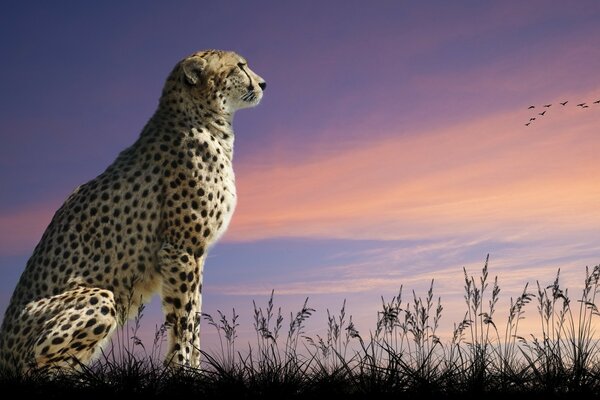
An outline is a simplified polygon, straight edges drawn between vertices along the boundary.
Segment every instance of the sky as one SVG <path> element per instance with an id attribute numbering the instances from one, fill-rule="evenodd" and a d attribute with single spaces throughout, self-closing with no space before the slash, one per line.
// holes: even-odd
<path id="1" fill-rule="evenodd" d="M 592 103 L 600 98 L 600 3 L 594 0 L 562 1 L 302 1 L 212 1 L 172 1 L 49 2 L 30 1 L 6 3 L 0 16 L 0 310 L 4 312 L 21 271 L 56 209 L 74 188 L 100 174 L 124 148 L 133 143 L 156 108 L 164 80 L 176 62 L 195 51 L 212 48 L 237 51 L 269 85 L 260 106 L 236 113 L 234 166 L 239 202 L 227 234 L 209 252 L 204 275 L 204 312 L 240 313 L 239 341 L 253 341 L 252 300 L 264 307 L 272 289 L 285 317 L 299 310 L 306 296 L 317 311 L 305 327 L 308 335 L 324 334 L 328 310 L 339 310 L 343 302 L 361 334 L 373 329 L 382 296 L 390 300 L 403 285 L 405 296 L 424 295 L 432 279 L 444 306 L 441 335 L 447 335 L 464 314 L 463 269 L 476 276 L 490 254 L 490 275 L 498 276 L 504 308 L 528 283 L 550 284 L 560 267 L 562 281 L 576 294 L 585 276 L 585 267 L 600 264 L 600 104 Z M 146 310 L 141 336 L 148 340 L 162 317 L 157 297 Z M 206 347 L 216 346 L 217 336 L 208 325 L 201 332 Z M 533 304 L 527 313 L 536 321 Z"/>

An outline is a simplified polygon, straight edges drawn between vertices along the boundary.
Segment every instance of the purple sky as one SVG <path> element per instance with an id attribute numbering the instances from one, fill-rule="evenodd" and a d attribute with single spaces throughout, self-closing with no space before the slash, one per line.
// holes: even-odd
<path id="1" fill-rule="evenodd" d="M 567 283 L 580 284 L 585 266 L 600 263 L 600 178 L 599 155 L 600 98 L 600 5 L 599 1 L 448 1 L 160 2 L 13 2 L 0 12 L 0 136 L 0 312 L 4 309 L 27 259 L 54 212 L 74 187 L 100 174 L 122 149 L 131 144 L 155 109 L 163 82 L 175 62 L 194 51 L 210 48 L 234 50 L 248 59 L 251 67 L 269 83 L 260 107 L 240 112 L 235 119 L 236 142 L 234 163 L 239 187 L 239 205 L 228 233 L 209 255 L 205 275 L 205 311 L 236 309 L 241 315 L 241 338 L 249 338 L 252 298 L 263 303 L 272 288 L 285 311 L 296 310 L 307 295 L 318 312 L 309 328 L 311 334 L 325 328 L 325 309 L 338 309 L 345 297 L 360 331 L 372 329 L 381 294 L 389 299 L 401 285 L 423 291 L 433 277 L 446 308 L 445 327 L 461 318 L 462 265 L 475 273 L 490 252 L 492 274 L 498 274 L 506 303 L 528 281 L 550 282 L 559 266 Z M 148 327 L 161 320 L 156 301 L 147 313 Z M 543 103 L 553 103 L 545 116 L 537 116 Z M 204 330 L 205 343 L 214 344 L 214 333 Z M 591 105 L 586 110 L 574 106 L 582 101 Z M 531 126 L 524 126 L 531 116 L 538 117 Z"/>

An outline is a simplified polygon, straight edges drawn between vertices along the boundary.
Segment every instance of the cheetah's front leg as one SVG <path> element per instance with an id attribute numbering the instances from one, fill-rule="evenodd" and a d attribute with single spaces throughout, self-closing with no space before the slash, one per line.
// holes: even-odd
<path id="1" fill-rule="evenodd" d="M 204 267 L 205 255 L 202 256 L 195 259 L 197 263 L 199 272 L 198 279 L 198 284 L 196 287 L 196 291 L 195 295 L 198 303 L 197 313 L 195 321 L 196 321 L 196 328 L 193 334 L 193 344 L 191 364 L 192 366 L 199 367 L 200 365 L 200 324 L 201 320 L 202 300 L 202 293 L 203 271 Z"/>
<path id="2" fill-rule="evenodd" d="M 162 277 L 162 305 L 165 313 L 169 339 L 168 350 L 165 360 L 165 364 L 177 364 L 199 368 L 199 349 L 195 349 L 199 344 L 199 318 L 201 306 L 199 294 L 200 290 L 203 263 L 204 257 L 197 258 L 183 249 L 178 249 L 170 244 L 164 244 L 159 252 L 159 260 Z"/>

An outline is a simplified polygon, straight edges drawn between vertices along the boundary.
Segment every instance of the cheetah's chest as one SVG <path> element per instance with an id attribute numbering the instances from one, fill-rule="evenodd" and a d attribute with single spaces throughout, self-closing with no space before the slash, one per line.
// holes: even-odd
<path id="1" fill-rule="evenodd" d="M 234 171 L 231 167 L 223 177 L 223 182 L 219 185 L 217 185 L 217 192 L 213 199 L 214 217 L 214 234 L 211 238 L 213 242 L 217 241 L 226 231 L 231 221 L 237 202 Z"/>
<path id="2" fill-rule="evenodd" d="M 201 241 L 209 245 L 217 241 L 226 231 L 231 221 L 237 203 L 236 196 L 235 177 L 231 161 L 225 154 L 224 150 L 217 141 L 211 139 L 203 132 L 196 132 L 201 138 L 200 144 L 201 152 L 197 152 L 193 165 L 199 166 L 194 173 L 199 188 L 197 192 L 198 196 L 194 205 L 198 205 L 200 213 L 198 216 L 201 220 L 204 228 L 194 230 L 202 235 Z"/>

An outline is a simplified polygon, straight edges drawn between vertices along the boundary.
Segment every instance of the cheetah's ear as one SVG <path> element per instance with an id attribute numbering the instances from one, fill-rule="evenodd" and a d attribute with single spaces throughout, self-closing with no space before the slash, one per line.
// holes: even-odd
<path id="1" fill-rule="evenodd" d="M 198 84 L 201 80 L 203 73 L 207 63 L 203 58 L 195 56 L 185 59 L 182 63 L 182 69 L 184 74 L 184 78 L 187 83 L 194 86 Z"/>

